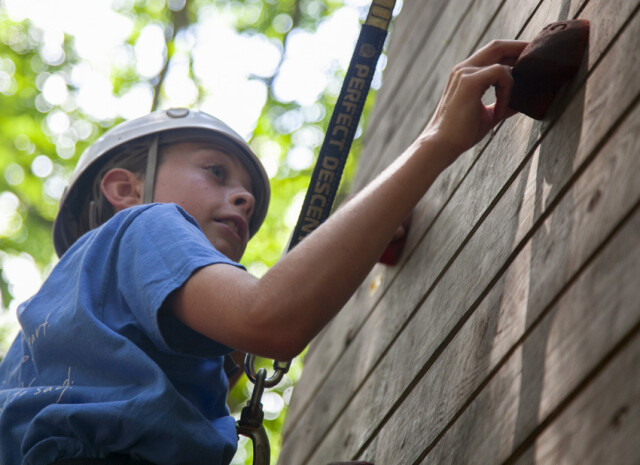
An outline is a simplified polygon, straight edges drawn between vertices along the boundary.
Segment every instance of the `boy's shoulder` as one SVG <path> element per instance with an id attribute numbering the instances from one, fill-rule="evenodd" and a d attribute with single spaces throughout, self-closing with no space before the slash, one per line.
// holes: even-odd
<path id="1" fill-rule="evenodd" d="M 173 227 L 171 226 L 183 227 L 187 222 L 199 229 L 201 229 L 196 220 L 179 205 L 172 203 L 152 203 L 133 206 L 119 212 L 107 221 L 104 225 L 115 229 L 128 228 L 132 226 L 139 227 L 159 227 L 165 229 Z"/>
<path id="2" fill-rule="evenodd" d="M 169 203 L 152 203 L 129 207 L 119 212 L 97 228 L 89 231 L 79 238 L 67 251 L 61 260 L 66 256 L 85 255 L 88 249 L 103 249 L 106 253 L 107 249 L 118 249 L 122 246 L 139 248 L 153 244 L 160 244 L 175 243 L 178 237 L 185 239 L 191 237 L 200 242 L 204 236 L 196 220 L 178 205 Z"/>
<path id="3" fill-rule="evenodd" d="M 191 215 L 184 210 L 181 206 L 174 203 L 147 203 L 149 204 L 136 205 L 125 209 L 117 213 L 109 221 L 119 216 L 126 218 L 133 219 L 142 215 L 165 216 L 169 219 L 174 216 L 177 222 L 181 218 L 185 219 L 198 225 Z"/>
<path id="4" fill-rule="evenodd" d="M 204 266 L 221 263 L 242 267 L 243 266 L 225 256 L 211 244 L 198 224 L 186 211 L 176 204 L 155 203 L 131 207 L 123 210 L 99 227 L 86 233 L 64 254 L 59 263 L 61 268 L 70 272 L 80 272 L 87 271 L 95 275 L 95 269 L 117 269 L 119 274 L 137 274 L 151 278 L 157 274 L 180 275 L 184 269 L 193 271 Z M 132 276 L 132 280 L 138 279 Z"/>

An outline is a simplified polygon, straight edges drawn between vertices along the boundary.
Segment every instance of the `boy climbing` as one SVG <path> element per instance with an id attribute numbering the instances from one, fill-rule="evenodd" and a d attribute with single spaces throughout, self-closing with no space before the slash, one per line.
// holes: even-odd
<path id="1" fill-rule="evenodd" d="M 83 155 L 54 225 L 54 244 L 61 259 L 38 293 L 21 306 L 18 313 L 22 329 L 0 367 L 0 464 L 142 463 L 163 464 L 229 463 L 237 445 L 236 427 L 225 405 L 228 383 L 223 360 L 233 349 L 281 360 L 294 358 L 343 306 L 374 265 L 399 226 L 441 172 L 513 111 L 506 108 L 513 83 L 510 68 L 527 44 L 519 41 L 494 41 L 454 68 L 435 114 L 423 132 L 393 164 L 258 280 L 237 264 L 249 240 L 265 218 L 269 196 L 268 179 L 256 156 L 241 138 L 221 122 L 200 112 L 178 109 L 162 111 L 120 125 L 101 138 Z M 480 99 L 488 88 L 495 87 L 496 102 L 488 107 Z"/>

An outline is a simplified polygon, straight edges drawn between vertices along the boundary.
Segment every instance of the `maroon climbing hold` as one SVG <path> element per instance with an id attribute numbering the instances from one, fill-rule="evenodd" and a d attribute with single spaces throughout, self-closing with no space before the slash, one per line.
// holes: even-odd
<path id="1" fill-rule="evenodd" d="M 589 20 L 568 20 L 549 24 L 529 43 L 514 65 L 512 72 L 514 83 L 509 104 L 511 108 L 535 119 L 542 119 L 560 88 L 578 72 L 588 42 L 589 30 Z"/>
<path id="2" fill-rule="evenodd" d="M 405 233 L 400 237 L 391 241 L 383 253 L 379 260 L 380 263 L 390 266 L 397 264 L 401 257 L 406 244 L 408 232 L 411 222 L 412 215 L 409 215 L 402 224 Z"/>

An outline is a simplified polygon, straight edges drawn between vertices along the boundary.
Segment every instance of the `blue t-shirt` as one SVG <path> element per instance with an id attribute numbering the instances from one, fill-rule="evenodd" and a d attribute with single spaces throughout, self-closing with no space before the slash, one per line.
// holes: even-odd
<path id="1" fill-rule="evenodd" d="M 223 357 L 230 349 L 195 332 L 161 309 L 165 298 L 184 283 L 195 270 L 210 264 L 219 263 L 240 266 L 214 249 L 193 218 L 178 206 L 171 204 L 150 204 L 124 210 L 103 225 L 80 238 L 58 263 L 37 294 L 19 308 L 18 315 L 22 330 L 0 366 L 0 464 L 5 465 L 45 465 L 59 459 L 78 457 L 103 457 L 113 453 L 123 453 L 157 464 L 227 464 L 238 446 L 235 424 L 226 407 L 228 381 L 223 368 Z"/>

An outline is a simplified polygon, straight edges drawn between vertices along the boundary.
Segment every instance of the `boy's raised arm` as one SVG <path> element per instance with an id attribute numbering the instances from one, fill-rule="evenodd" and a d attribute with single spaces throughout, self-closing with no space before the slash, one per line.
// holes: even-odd
<path id="1" fill-rule="evenodd" d="M 414 207 L 440 173 L 462 153 L 477 143 L 499 122 L 513 113 L 507 108 L 512 83 L 510 67 L 526 45 L 524 41 L 494 41 L 454 68 L 440 102 L 431 121 L 417 139 L 377 178 L 334 214 L 310 236 L 285 256 L 260 279 L 232 266 L 214 265 L 199 270 L 170 299 L 169 304 L 179 319 L 195 330 L 215 340 L 237 349 L 280 360 L 287 360 L 298 354 L 327 322 L 340 310 L 377 261 L 398 226 Z M 480 98 L 490 86 L 496 89 L 496 103 L 485 106 Z"/>

